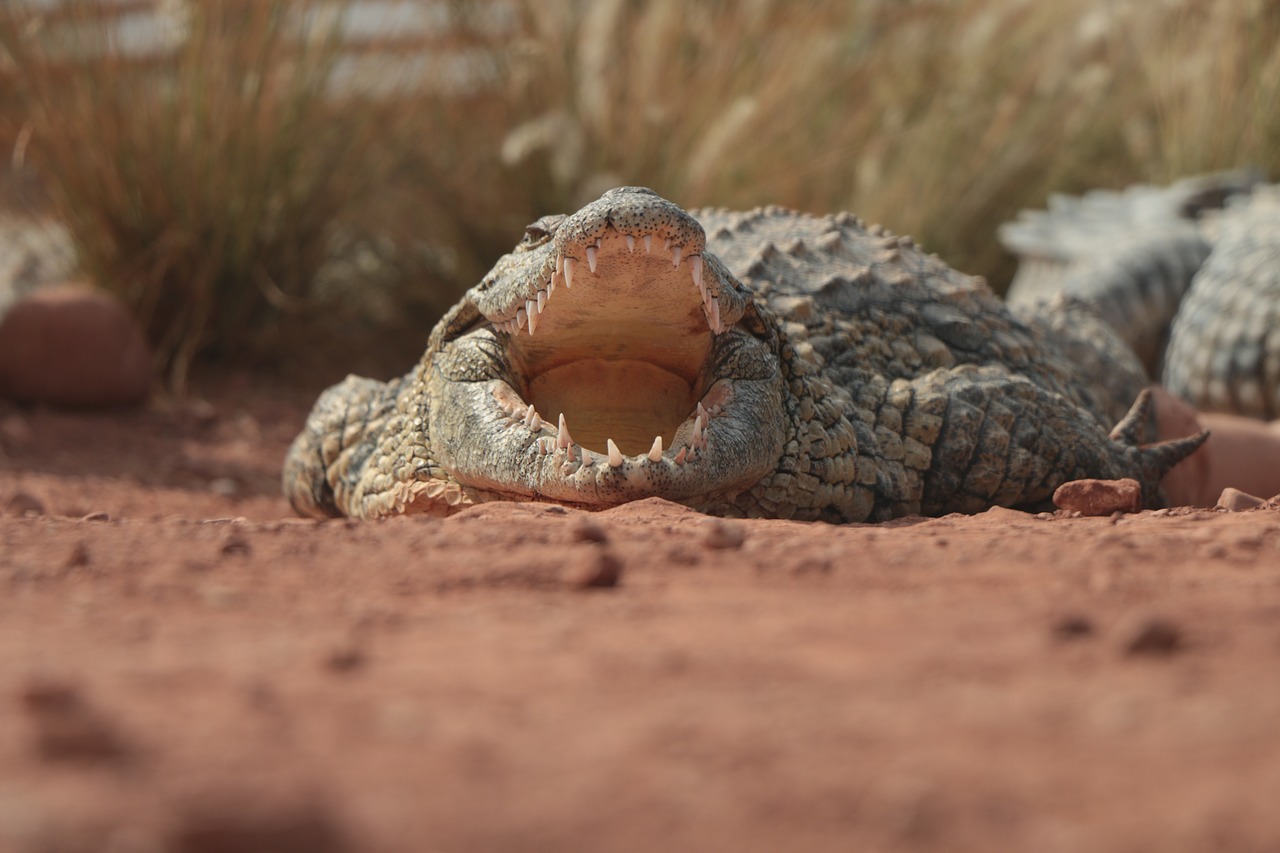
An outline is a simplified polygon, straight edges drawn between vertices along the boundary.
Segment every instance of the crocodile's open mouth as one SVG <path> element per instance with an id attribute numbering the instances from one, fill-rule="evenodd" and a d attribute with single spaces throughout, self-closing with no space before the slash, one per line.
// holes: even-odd
<path id="1" fill-rule="evenodd" d="M 709 389 L 705 371 L 715 329 L 722 330 L 718 303 L 702 283 L 702 255 L 683 257 L 682 248 L 648 235 L 638 240 L 611 230 L 583 250 L 584 260 L 557 254 L 555 273 L 513 318 L 495 324 L 507 334 L 510 365 L 520 384 L 514 394 L 498 393 L 498 402 L 512 415 L 549 424 L 541 450 L 579 448 L 605 455 L 608 462 L 635 455 L 658 461 L 667 449 L 682 461 L 705 443 L 705 432 L 718 399 L 710 399 L 699 409 Z"/>
<path id="2" fill-rule="evenodd" d="M 444 396 L 433 407 L 431 433 L 447 451 L 442 461 L 459 481 L 482 489 L 591 504 L 612 503 L 653 494 L 677 499 L 726 491 L 757 479 L 774 464 L 781 450 L 781 375 L 775 353 L 758 334 L 739 325 L 752 306 L 745 291 L 716 257 L 705 253 L 705 234 L 693 217 L 646 190 L 617 190 L 575 215 L 549 225 L 539 241 L 507 257 L 486 284 L 473 291 L 474 303 L 487 323 L 458 338 L 453 345 L 456 362 L 488 365 L 480 373 L 464 368 L 444 378 Z"/>

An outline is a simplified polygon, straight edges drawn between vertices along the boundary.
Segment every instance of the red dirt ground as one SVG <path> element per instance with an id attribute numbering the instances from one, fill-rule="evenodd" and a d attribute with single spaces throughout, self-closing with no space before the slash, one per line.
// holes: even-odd
<path id="1" fill-rule="evenodd" d="M 1171 851 L 1280 850 L 1280 511 L 1273 506 L 1237 513 L 1179 510 L 1098 519 L 1032 516 L 1010 511 L 875 526 L 713 521 L 656 499 L 593 515 L 546 505 L 492 504 L 443 520 L 297 521 L 277 491 L 279 463 L 315 394 L 216 382 L 202 402 L 99 415 L 0 407 L 0 851 L 399 851 L 904 850 Z M 616 587 L 583 588 L 583 583 L 621 569 Z"/>

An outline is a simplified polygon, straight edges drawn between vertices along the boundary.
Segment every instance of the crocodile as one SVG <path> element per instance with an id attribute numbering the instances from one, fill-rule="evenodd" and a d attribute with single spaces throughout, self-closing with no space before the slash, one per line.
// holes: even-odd
<path id="1" fill-rule="evenodd" d="M 293 506 L 302 515 L 372 518 L 409 513 L 443 515 L 486 500 L 529 500 L 598 509 L 648 497 L 662 497 L 714 515 L 856 522 L 984 510 L 995 505 L 1044 509 L 1061 483 L 1084 477 L 1137 479 L 1147 506 L 1159 506 L 1161 476 L 1203 442 L 1207 433 L 1147 445 L 1152 403 L 1142 366 L 1117 336 L 1083 304 L 1065 297 L 1033 311 L 1010 310 L 979 278 L 961 274 L 904 238 L 845 213 L 818 217 L 772 206 L 739 213 L 715 208 L 688 212 L 646 188 L 622 186 L 570 215 L 545 216 L 433 327 L 422 359 L 406 375 L 386 382 L 352 375 L 323 393 L 286 457 L 282 485 Z"/>
<path id="2" fill-rule="evenodd" d="M 1014 304 L 1030 304 L 1055 292 L 1067 293 L 1092 305 L 1138 354 L 1151 377 L 1200 411 L 1234 414 L 1269 420 L 1280 417 L 1280 224 L 1280 187 L 1263 184 L 1263 175 L 1253 170 L 1238 170 L 1183 179 L 1167 187 L 1133 186 L 1122 192 L 1095 190 L 1082 197 L 1053 196 L 1047 211 L 1027 211 L 1000 229 L 1001 239 L 1021 260 L 1007 299 Z"/>

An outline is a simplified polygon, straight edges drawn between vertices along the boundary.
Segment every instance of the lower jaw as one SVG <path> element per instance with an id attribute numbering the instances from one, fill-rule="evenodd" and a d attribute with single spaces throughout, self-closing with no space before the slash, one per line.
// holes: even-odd
<path id="1" fill-rule="evenodd" d="M 529 381 L 526 399 L 542 417 L 554 424 L 562 413 L 575 443 L 596 453 L 607 454 L 607 443 L 610 438 L 624 455 L 635 455 L 649 451 L 656 438 L 661 436 L 663 447 L 673 447 L 677 430 L 693 413 L 699 398 L 695 385 L 684 377 L 648 362 L 632 360 L 585 358 L 549 370 Z"/>

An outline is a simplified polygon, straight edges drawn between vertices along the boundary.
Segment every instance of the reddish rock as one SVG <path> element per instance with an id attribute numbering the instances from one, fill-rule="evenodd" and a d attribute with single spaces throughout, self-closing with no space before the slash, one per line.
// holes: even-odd
<path id="1" fill-rule="evenodd" d="M 601 525 L 589 519 L 582 519 L 573 526 L 571 534 L 574 541 L 584 542 L 605 543 L 608 539 L 607 533 Z"/>
<path id="2" fill-rule="evenodd" d="M 1266 500 L 1234 488 L 1228 487 L 1223 490 L 1216 504 L 1216 508 L 1231 511 L 1241 511 L 1255 508 L 1263 505 Z"/>
<path id="3" fill-rule="evenodd" d="M 740 548 L 745 540 L 745 531 L 741 524 L 733 521 L 717 518 L 708 518 L 703 523 L 704 533 L 703 544 L 708 548 L 716 550 L 728 550 Z"/>
<path id="4" fill-rule="evenodd" d="M 1128 636 L 1123 645 L 1125 653 L 1131 655 L 1168 656 L 1183 650 L 1186 644 L 1181 630 L 1177 624 L 1164 618 L 1153 617 L 1139 620 L 1125 632 Z"/>
<path id="5" fill-rule="evenodd" d="M 1117 512 L 1139 512 L 1142 508 L 1141 486 L 1136 480 L 1127 478 L 1116 480 L 1082 479 L 1061 484 L 1053 496 L 1054 504 L 1061 509 L 1078 512 L 1086 516 L 1107 516 Z"/>
<path id="6" fill-rule="evenodd" d="M 0 396 L 22 401 L 71 406 L 107 406 L 138 403 L 146 398 L 151 384 L 151 355 L 144 336 L 130 313 L 111 295 L 76 283 L 40 288 L 17 302 L 0 320 Z"/>
<path id="7" fill-rule="evenodd" d="M 564 580 L 569 587 L 586 590 L 618 587 L 623 573 L 623 563 L 615 554 L 600 546 L 593 546 L 584 554 L 581 550 L 568 560 Z"/>

